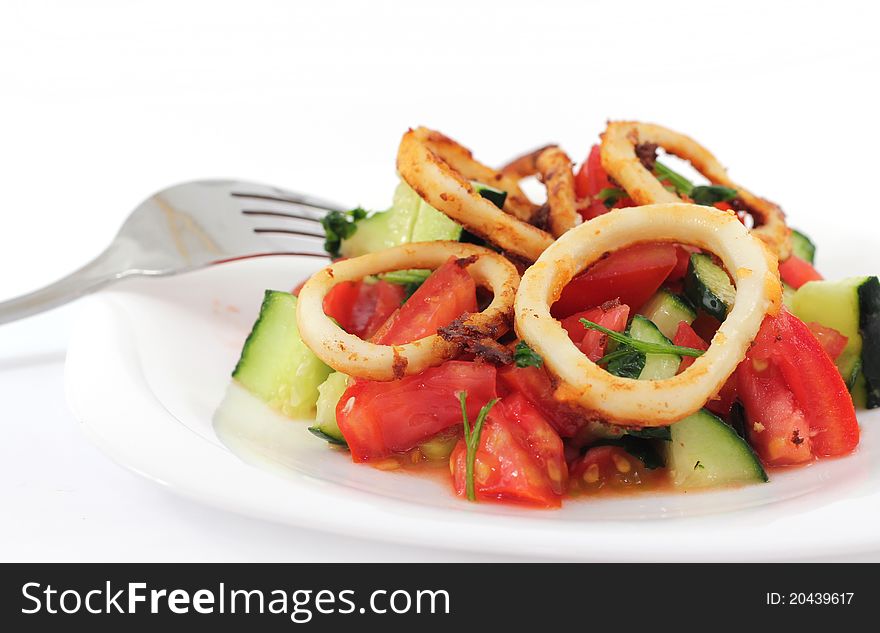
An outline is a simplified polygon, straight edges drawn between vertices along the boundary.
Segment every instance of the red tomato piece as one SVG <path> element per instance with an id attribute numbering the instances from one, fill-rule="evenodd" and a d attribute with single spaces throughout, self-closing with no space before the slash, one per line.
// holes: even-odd
<path id="1" fill-rule="evenodd" d="M 401 304 L 405 297 L 405 291 L 402 286 L 379 280 L 378 282 L 348 281 L 342 282 L 333 287 L 325 297 L 323 303 L 324 313 L 336 320 L 345 331 L 365 339 L 369 338 L 391 315 Z M 305 282 L 303 282 L 293 289 L 292 294 L 297 295 Z"/>
<path id="2" fill-rule="evenodd" d="M 346 281 L 338 284 L 332 288 L 325 297 L 323 301 L 323 307 L 325 314 L 335 319 L 342 329 L 354 335 L 352 317 L 353 309 L 354 305 L 358 299 L 362 282 Z"/>
<path id="3" fill-rule="evenodd" d="M 405 298 L 405 290 L 403 286 L 386 282 L 381 280 L 374 283 L 361 282 L 360 292 L 357 300 L 352 308 L 351 319 L 352 332 L 364 339 L 370 339 L 376 332 L 402 304 Z"/>
<path id="4" fill-rule="evenodd" d="M 607 343 L 607 336 L 595 330 L 588 330 L 580 323 L 579 319 L 583 318 L 614 331 L 623 332 L 627 323 L 629 312 L 629 306 L 616 302 L 612 302 L 595 308 L 574 314 L 562 320 L 561 324 L 567 331 L 570 338 L 593 363 L 600 359 L 605 354 Z"/>
<path id="5" fill-rule="evenodd" d="M 672 342 L 676 345 L 681 346 L 688 347 L 705 351 L 710 347 L 691 327 L 687 322 L 681 321 L 679 324 Z M 682 360 L 677 373 L 685 371 L 697 359 L 694 357 L 686 356 L 682 356 Z"/>
<path id="6" fill-rule="evenodd" d="M 796 290 L 809 281 L 819 280 L 823 279 L 822 275 L 808 262 L 793 255 L 784 261 L 779 263 L 779 271 L 781 279 Z"/>
<path id="7" fill-rule="evenodd" d="M 675 244 L 676 258 L 676 263 L 674 267 L 667 278 L 667 282 L 676 282 L 682 280 L 686 275 L 690 260 L 692 254 L 701 251 L 698 248 L 686 245 Z"/>
<path id="8" fill-rule="evenodd" d="M 807 326 L 820 343 L 826 352 L 832 360 L 836 360 L 845 348 L 848 342 L 848 338 L 834 329 L 815 322 L 809 322 Z"/>
<path id="9" fill-rule="evenodd" d="M 699 337 L 705 341 L 711 341 L 721 324 L 717 319 L 700 310 L 691 326 L 694 331 Z"/>
<path id="10" fill-rule="evenodd" d="M 674 244 L 646 243 L 631 246 L 612 253 L 572 279 L 563 290 L 560 297 L 550 310 L 555 318 L 562 318 L 616 299 L 634 309 L 641 307 L 657 290 L 675 266 L 677 258 Z"/>
<path id="11" fill-rule="evenodd" d="M 602 200 L 592 200 L 585 206 L 578 209 L 578 211 L 584 221 L 588 221 L 613 210 L 607 206 Z"/>
<path id="12" fill-rule="evenodd" d="M 549 376 L 543 368 L 535 367 L 527 367 L 521 368 L 514 365 L 508 365 L 498 370 L 499 384 L 499 389 L 503 396 L 513 393 L 521 393 L 530 403 L 536 407 L 561 437 L 573 437 L 584 422 L 584 418 L 571 408 L 556 400 L 553 395 L 554 389 Z"/>
<path id="13" fill-rule="evenodd" d="M 610 188 L 613 186 L 608 177 L 601 164 L 601 155 L 600 146 L 597 144 L 592 147 L 587 159 L 582 165 L 575 177 L 575 189 L 577 197 L 582 198 L 596 195 L 603 189 Z"/>
<path id="14" fill-rule="evenodd" d="M 599 216 L 612 210 L 601 200 L 595 199 L 596 195 L 604 189 L 616 188 L 610 180 L 601 164 L 601 154 L 599 145 L 594 145 L 587 159 L 582 165 L 575 177 L 575 191 L 578 198 L 588 200 L 588 205 L 578 210 L 585 221 Z M 628 197 L 624 197 L 617 200 L 611 208 L 617 208 L 633 206 L 634 202 Z"/>
<path id="15" fill-rule="evenodd" d="M 520 394 L 514 394 L 496 403 L 483 426 L 475 459 L 474 472 L 475 493 L 478 500 L 497 500 L 553 508 L 559 507 L 567 481 L 567 468 L 561 439 L 537 410 Z M 466 447 L 463 438 L 455 448 L 450 458 L 454 486 L 459 495 L 464 496 L 466 492 Z"/>
<path id="16" fill-rule="evenodd" d="M 768 361 L 747 357 L 737 369 L 736 374 L 739 397 L 747 413 L 746 434 L 749 442 L 762 460 L 769 465 L 778 466 L 801 464 L 813 459 L 809 425 L 801 409 L 796 402 L 779 369 Z"/>
<path id="17" fill-rule="evenodd" d="M 448 361 L 442 365 L 428 369 L 419 374 L 388 382 L 359 380 L 350 385 L 342 395 L 336 409 L 337 422 L 356 462 L 384 458 L 394 453 L 410 450 L 426 440 L 451 427 L 462 424 L 460 403 L 457 394 L 463 390 L 468 394 L 467 403 L 469 419 L 474 420 L 482 406 L 496 396 L 496 369 L 490 364 L 461 361 Z"/>
<path id="18" fill-rule="evenodd" d="M 728 415 L 737 396 L 735 376 L 731 376 L 722 387 L 717 395 L 705 404 L 706 408 L 722 417 Z M 673 344 L 706 351 L 709 346 L 685 321 L 681 321 L 674 337 Z M 678 373 L 682 372 L 692 365 L 696 358 L 683 355 Z"/>
<path id="19" fill-rule="evenodd" d="M 639 459 L 630 455 L 620 447 L 608 446 L 599 446 L 588 449 L 584 455 L 575 459 L 571 466 L 570 473 L 571 489 L 586 493 L 592 493 L 604 488 L 621 489 L 630 489 L 657 481 L 662 477 L 662 471 L 652 471 L 647 469 Z"/>
<path id="20" fill-rule="evenodd" d="M 379 329 L 373 337 L 374 342 L 387 345 L 408 343 L 436 333 L 439 328 L 447 325 L 466 312 L 473 312 L 477 311 L 476 288 L 474 280 L 462 265 L 453 257 L 432 273 L 399 310 L 395 311 Z"/>
<path id="21" fill-rule="evenodd" d="M 788 430 L 795 425 L 793 432 L 782 435 L 775 433 L 773 439 L 800 447 L 809 443 L 810 452 L 817 457 L 839 456 L 849 453 L 858 445 L 860 433 L 851 397 L 834 363 L 805 324 L 783 308 L 776 317 L 766 317 L 756 338 L 737 372 L 739 389 L 751 426 L 755 420 L 767 427 L 766 419 L 774 426 Z M 788 411 L 789 420 L 771 420 L 773 414 L 781 416 L 779 409 Z M 807 423 L 807 435 L 798 420 L 801 415 Z M 782 454 L 789 454 L 795 450 L 788 446 Z M 770 451 L 771 459 L 776 451 Z"/>

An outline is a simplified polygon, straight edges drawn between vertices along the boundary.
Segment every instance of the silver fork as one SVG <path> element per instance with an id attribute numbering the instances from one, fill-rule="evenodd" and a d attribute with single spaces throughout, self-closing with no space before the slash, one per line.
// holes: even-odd
<path id="1" fill-rule="evenodd" d="M 234 260 L 278 254 L 327 257 L 323 247 L 324 232 L 319 220 L 329 211 L 343 211 L 344 207 L 313 197 L 255 183 L 225 180 L 210 180 L 184 183 L 160 191 L 143 202 L 129 216 L 108 248 L 91 262 L 67 276 L 37 291 L 0 303 L 0 324 L 27 317 L 66 303 L 123 278 L 135 276 L 168 276 Z"/>

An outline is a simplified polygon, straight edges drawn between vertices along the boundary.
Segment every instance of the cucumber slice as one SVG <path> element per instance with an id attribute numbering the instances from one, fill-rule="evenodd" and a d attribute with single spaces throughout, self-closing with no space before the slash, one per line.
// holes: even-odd
<path id="1" fill-rule="evenodd" d="M 244 344 L 241 355 L 232 375 L 243 387 L 286 416 L 293 418 L 310 418 L 314 415 L 319 386 L 332 371 L 305 344 L 300 337 L 296 322 L 296 297 L 286 292 L 267 290 L 259 316 Z"/>
<path id="2" fill-rule="evenodd" d="M 804 234 L 796 230 L 792 229 L 791 234 L 791 239 L 792 253 L 799 258 L 813 264 L 816 250 L 814 243 Z"/>
<path id="3" fill-rule="evenodd" d="M 836 363 L 857 404 L 873 408 L 880 406 L 880 282 L 876 276 L 866 277 L 855 277 L 838 281 L 815 281 L 806 283 L 795 293 L 792 304 L 793 313 L 804 322 L 816 322 L 836 330 L 848 338 L 847 344 Z"/>
<path id="4" fill-rule="evenodd" d="M 722 268 L 715 264 L 709 255 L 701 253 L 691 255 L 687 273 L 685 277 L 685 294 L 696 307 L 701 308 L 722 322 L 733 306 L 736 291 L 727 274 Z"/>
<path id="5" fill-rule="evenodd" d="M 318 388 L 319 395 L 316 404 L 315 424 L 309 428 L 312 433 L 333 444 L 343 445 L 347 444 L 338 426 L 336 418 L 336 407 L 339 400 L 348 385 L 348 376 L 340 372 L 332 372 Z"/>
<path id="6" fill-rule="evenodd" d="M 344 257 L 353 257 L 412 242 L 440 240 L 458 240 L 461 234 L 461 227 L 447 216 L 429 205 L 405 182 L 401 181 L 394 193 L 392 205 L 388 210 L 375 213 L 357 223 L 357 228 L 352 236 L 342 241 L 339 253 Z"/>
<path id="7" fill-rule="evenodd" d="M 676 295 L 664 288 L 658 291 L 643 307 L 640 313 L 654 324 L 666 338 L 673 339 L 681 321 L 685 321 L 689 325 L 696 319 L 696 312 L 687 299 Z"/>
<path id="8" fill-rule="evenodd" d="M 670 426 L 672 440 L 666 444 L 666 461 L 674 486 L 688 489 L 768 481 L 767 475 L 759 460 L 747 442 L 740 437 L 733 428 L 706 410 L 702 410 Z"/>
<path id="9" fill-rule="evenodd" d="M 674 354 L 657 354 L 649 353 L 644 355 L 645 359 L 644 365 L 638 377 L 639 380 L 660 380 L 675 376 L 681 361 L 681 357 Z M 670 340 L 664 336 L 655 324 L 641 315 L 636 315 L 631 322 L 629 329 L 629 335 L 636 340 L 647 342 L 672 344 Z"/>
<path id="10" fill-rule="evenodd" d="M 479 195 L 493 203 L 501 210 L 506 202 L 507 192 L 476 181 L 470 181 L 474 189 Z"/>
<path id="11" fill-rule="evenodd" d="M 788 310 L 793 310 L 793 301 L 796 290 L 791 286 L 784 282 L 782 282 L 782 297 L 783 303 Z"/>

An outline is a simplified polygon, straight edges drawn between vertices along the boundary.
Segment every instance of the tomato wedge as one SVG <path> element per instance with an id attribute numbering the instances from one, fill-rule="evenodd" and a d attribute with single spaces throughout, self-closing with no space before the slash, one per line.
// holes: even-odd
<path id="1" fill-rule="evenodd" d="M 384 458 L 394 453 L 407 451 L 450 427 L 462 424 L 460 403 L 457 393 L 466 391 L 469 419 L 474 420 L 483 405 L 496 396 L 496 371 L 493 365 L 464 361 L 448 361 L 442 365 L 427 370 L 419 374 L 388 382 L 359 380 L 350 385 L 342 395 L 336 409 L 337 422 L 356 462 Z"/>
<path id="2" fill-rule="evenodd" d="M 335 320 L 345 331 L 365 339 L 370 338 L 401 304 L 406 296 L 403 286 L 379 280 L 374 282 L 360 281 L 348 281 L 342 282 L 333 287 L 324 299 L 323 306 L 324 312 Z M 293 294 L 297 295 L 304 282 L 293 289 Z"/>
<path id="3" fill-rule="evenodd" d="M 563 318 L 584 310 L 598 306 L 615 299 L 635 310 L 642 306 L 657 290 L 673 269 L 678 261 L 674 244 L 654 243 L 644 243 L 628 247 L 612 253 L 572 279 L 563 290 L 560 297 L 550 310 L 554 317 Z"/>
<path id="4" fill-rule="evenodd" d="M 601 154 L 599 145 L 593 145 L 587 159 L 582 165 L 575 177 L 575 191 L 578 198 L 588 200 L 587 206 L 578 210 L 585 221 L 606 213 L 613 208 L 619 208 L 633 205 L 633 201 L 628 197 L 623 197 L 617 200 L 614 205 L 610 208 L 601 200 L 594 197 L 604 189 L 616 188 L 610 180 L 601 164 Z"/>
<path id="5" fill-rule="evenodd" d="M 731 376 L 722 387 L 716 397 L 709 400 L 705 405 L 707 409 L 723 417 L 729 414 L 731 408 L 737 397 L 735 376 Z M 710 346 L 685 321 L 680 321 L 676 333 L 673 339 L 673 344 L 706 351 Z M 692 365 L 696 358 L 682 355 L 682 359 L 678 372 L 679 374 Z"/>
<path id="6" fill-rule="evenodd" d="M 584 421 L 582 416 L 553 397 L 554 389 L 549 376 L 543 368 L 535 367 L 518 367 L 514 365 L 509 365 L 499 369 L 498 373 L 499 381 L 499 391 L 505 398 L 508 394 L 520 393 L 535 407 L 539 410 L 561 437 L 574 437 Z"/>
<path id="7" fill-rule="evenodd" d="M 823 279 L 822 275 L 808 262 L 793 255 L 784 261 L 779 263 L 779 271 L 781 279 L 796 290 L 809 281 L 819 280 Z"/>
<path id="8" fill-rule="evenodd" d="M 477 308 L 475 281 L 456 258 L 452 257 L 444 264 L 435 270 L 402 306 L 392 314 L 373 337 L 374 342 L 387 345 L 408 343 L 436 333 L 439 328 L 447 325 L 466 312 L 475 312 Z"/>
<path id="9" fill-rule="evenodd" d="M 629 306 L 614 301 L 570 316 L 562 320 L 561 324 L 567 331 L 571 340 L 594 362 L 600 359 L 605 354 L 607 345 L 607 336 L 595 330 L 587 330 L 580 321 L 582 317 L 608 329 L 621 332 L 625 329 L 629 313 Z"/>
<path id="10" fill-rule="evenodd" d="M 737 372 L 737 384 L 749 421 L 749 437 L 761 457 L 772 464 L 798 463 L 805 460 L 803 454 L 805 445 L 812 456 L 825 457 L 844 455 L 854 450 L 859 441 L 860 433 L 851 397 L 834 363 L 805 324 L 783 308 L 776 317 L 766 317 L 758 334 Z"/>
<path id="11" fill-rule="evenodd" d="M 597 446 L 588 449 L 584 455 L 575 459 L 571 466 L 570 472 L 571 488 L 584 493 L 592 493 L 604 488 L 608 488 L 621 490 L 649 484 L 658 480 L 663 476 L 660 470 L 648 470 L 639 459 L 629 455 L 623 448 L 612 446 Z"/>
<path id="12" fill-rule="evenodd" d="M 559 507 L 567 482 L 567 466 L 565 461 L 562 441 L 545 419 L 521 394 L 513 394 L 496 403 L 483 426 L 475 460 L 474 479 L 477 500 L 495 500 L 553 508 Z M 463 438 L 457 445 L 450 458 L 454 486 L 459 495 L 464 496 L 466 489 L 466 448 Z"/>
<path id="13" fill-rule="evenodd" d="M 589 196 L 594 196 L 604 189 L 613 187 L 608 177 L 601 164 L 601 156 L 600 145 L 593 145 L 587 159 L 581 166 L 575 177 L 575 190 L 578 198 L 585 198 Z"/>
<path id="14" fill-rule="evenodd" d="M 807 326 L 820 343 L 831 359 L 836 361 L 839 356 L 845 348 L 848 342 L 848 338 L 834 329 L 815 322 L 808 322 Z"/>

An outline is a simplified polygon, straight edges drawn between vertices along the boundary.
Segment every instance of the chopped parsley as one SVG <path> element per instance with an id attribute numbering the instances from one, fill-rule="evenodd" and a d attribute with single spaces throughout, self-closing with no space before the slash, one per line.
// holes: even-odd
<path id="1" fill-rule="evenodd" d="M 514 358 L 516 366 L 522 368 L 533 366 L 536 367 L 541 367 L 543 364 L 543 358 L 533 350 L 529 346 L 525 341 L 520 341 L 516 346 L 514 352 Z"/>
<path id="2" fill-rule="evenodd" d="M 737 197 L 737 190 L 719 185 L 695 185 L 688 179 L 658 161 L 654 168 L 654 172 L 659 181 L 678 194 L 689 197 L 696 204 L 704 206 L 713 206 L 717 203 L 731 200 Z"/>
<path id="3" fill-rule="evenodd" d="M 695 204 L 706 206 L 712 206 L 717 203 L 731 200 L 737 197 L 737 191 L 731 188 L 718 185 L 710 185 L 706 186 L 693 186 L 690 196 Z"/>
<path id="4" fill-rule="evenodd" d="M 606 208 L 611 208 L 621 199 L 626 197 L 627 193 L 621 189 L 613 187 L 601 189 L 596 195 L 597 199 L 603 202 Z"/>
<path id="5" fill-rule="evenodd" d="M 357 222 L 367 217 L 367 211 L 359 207 L 348 211 L 331 211 L 325 215 L 321 222 L 325 232 L 325 238 L 324 249 L 333 257 L 340 257 L 339 249 L 343 240 L 351 237 L 357 231 Z"/>

